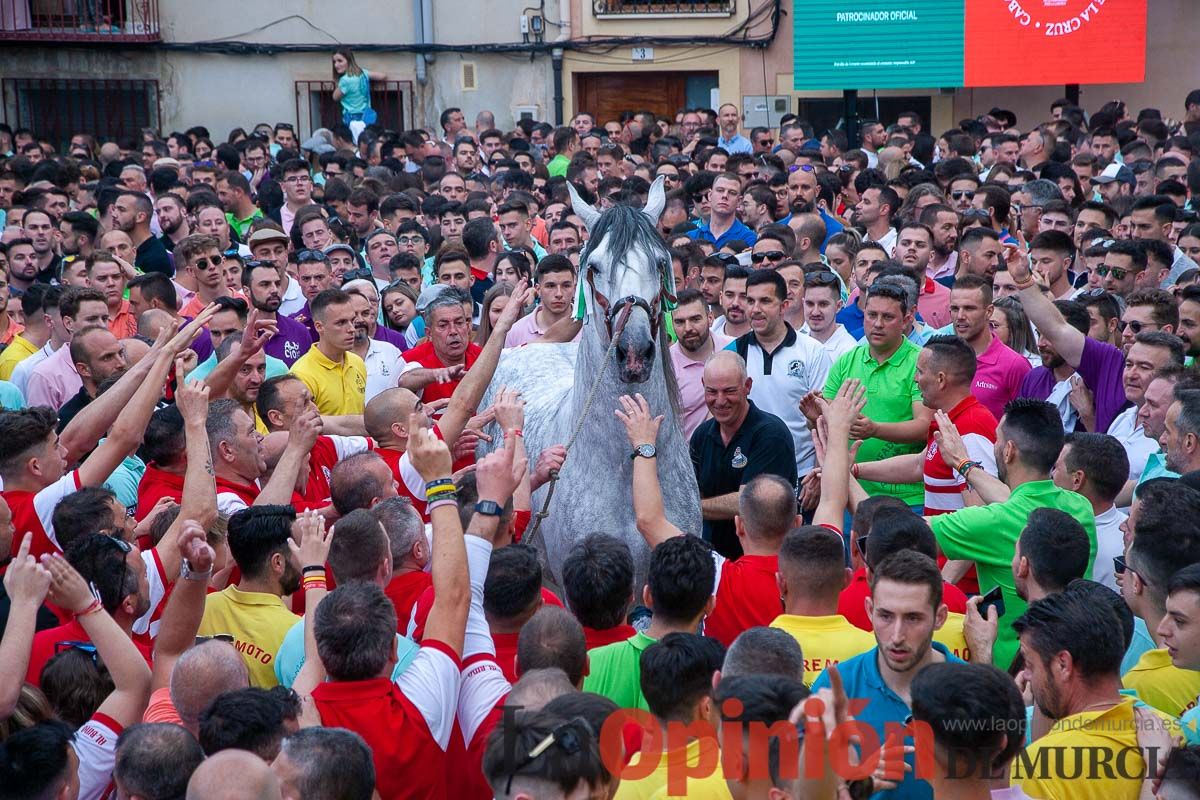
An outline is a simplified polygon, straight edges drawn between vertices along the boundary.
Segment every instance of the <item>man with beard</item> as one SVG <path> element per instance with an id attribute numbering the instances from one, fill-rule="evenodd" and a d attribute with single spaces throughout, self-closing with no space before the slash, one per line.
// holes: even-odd
<path id="1" fill-rule="evenodd" d="M 685 436 L 690 440 L 692 433 L 709 415 L 705 400 L 702 378 L 706 361 L 715 352 L 722 350 L 732 341 L 732 337 L 710 329 L 707 304 L 700 292 L 694 289 L 685 289 L 679 293 L 676 307 L 672 313 L 674 326 L 678 339 L 669 350 L 680 394 L 683 428 Z"/>
<path id="2" fill-rule="evenodd" d="M 920 222 L 930 228 L 933 234 L 933 249 L 927 269 L 928 276 L 934 280 L 947 286 L 951 285 L 958 265 L 958 214 L 952 207 L 941 203 L 934 203 L 922 209 L 919 218 Z"/>
<path id="3" fill-rule="evenodd" d="M 1111 771 L 1103 781 L 1103 796 L 1137 797 L 1146 768 L 1138 743 L 1139 734 L 1146 726 L 1142 713 L 1156 716 L 1152 710 L 1136 711 L 1137 697 L 1123 696 L 1120 669 L 1125 649 L 1120 618 L 1101 592 L 1112 594 L 1092 581 L 1081 581 L 1033 603 L 1013 623 L 1024 659 L 1024 677 L 1031 687 L 1037 720 L 1038 712 L 1054 725 L 1042 736 L 1036 737 L 1014 764 L 1011 782 L 1031 797 L 1057 797 L 1080 796 L 1080 780 L 1061 777 L 1085 775 L 1085 756 L 1093 764 L 1119 760 L 1124 766 L 1115 776 Z M 1059 766 L 1048 771 L 1043 766 L 1053 757 Z"/>
<path id="4" fill-rule="evenodd" d="M 166 193 L 155 200 L 155 211 L 162 233 L 163 244 L 169 250 L 173 250 L 181 241 L 192 233 L 187 217 L 186 207 L 183 201 L 179 196 L 172 193 Z"/>
<path id="5" fill-rule="evenodd" d="M 38 273 L 39 282 L 49 282 L 57 277 L 61 260 L 55 251 L 54 241 L 55 225 L 51 216 L 41 209 L 30 209 L 26 212 L 22 225 L 33 246 Z"/>
<path id="6" fill-rule="evenodd" d="M 1178 308 L 1179 324 L 1174 333 L 1184 341 L 1186 356 L 1193 361 L 1200 353 L 1200 285 L 1190 285 L 1183 288 L 1179 295 L 1179 304 Z"/>
<path id="7" fill-rule="evenodd" d="M 350 299 L 354 315 L 354 342 L 352 353 L 363 360 L 366 371 L 366 379 L 364 403 L 369 403 L 373 397 L 388 389 L 396 387 L 403 358 L 401 350 L 392 343 L 374 338 L 377 319 L 373 304 L 363 289 L 348 286 L 345 290 Z"/>
<path id="8" fill-rule="evenodd" d="M 749 332 L 750 324 L 747 312 L 747 282 L 750 273 L 746 268 L 735 265 L 726 267 L 720 303 L 724 311 L 723 315 L 715 320 L 712 326 L 713 331 L 735 338 Z"/>
<path id="9" fill-rule="evenodd" d="M 312 394 L 318 410 L 322 415 L 337 416 L 363 414 L 367 372 L 363 359 L 353 352 L 356 336 L 355 312 L 349 295 L 339 289 L 328 289 L 319 294 L 310 302 L 314 325 L 319 337 L 317 342 L 292 365 L 291 372 L 304 382 Z"/>
<path id="10" fill-rule="evenodd" d="M 298 619 L 283 603 L 282 598 L 300 590 L 302 569 L 292 530 L 297 514 L 290 505 L 263 505 L 240 509 L 228 521 L 228 547 L 241 574 L 239 582 L 207 597 L 203 616 L 198 632 L 201 636 L 232 635 L 236 647 L 246 664 L 252 686 L 270 688 L 278 684 L 273 662 L 287 632 Z M 239 427 L 249 425 L 249 420 L 241 409 L 236 409 Z M 229 447 L 228 442 L 214 443 L 213 447 Z"/>
<path id="11" fill-rule="evenodd" d="M 1066 299 L 1072 296 L 1075 291 L 1071 284 L 1069 271 L 1074 262 L 1076 250 L 1069 236 L 1063 232 L 1051 230 L 1037 234 L 1030 242 L 1030 260 L 1034 273 L 1048 289 L 1053 299 Z"/>
<path id="12" fill-rule="evenodd" d="M 96 219 L 86 212 L 78 211 L 72 211 L 65 214 L 59 223 L 59 228 L 62 235 L 61 240 L 61 246 L 64 255 L 72 255 L 86 258 L 97 243 L 99 236 L 99 225 Z"/>
<path id="13" fill-rule="evenodd" d="M 928 276 L 927 269 L 933 252 L 934 236 L 932 230 L 920 223 L 909 222 L 901 225 L 896 236 L 893 257 L 913 273 L 919 290 L 917 309 L 926 325 L 937 328 L 950 323 L 951 315 L 949 309 L 951 295 L 948 289 Z"/>
<path id="14" fill-rule="evenodd" d="M 449 287 L 444 289 L 425 308 L 423 314 L 428 341 L 409 350 L 404 355 L 406 364 L 402 371 L 399 385 L 419 395 L 425 403 L 451 396 L 465 372 L 471 368 L 483 348 L 471 342 L 471 317 L 466 310 L 472 303 L 469 293 Z"/>
<path id="15" fill-rule="evenodd" d="M 92 326 L 78 331 L 68 346 L 81 382 L 81 389 L 60 408 L 58 418 L 58 429 L 60 433 L 73 418 L 97 396 L 101 384 L 124 373 L 127 367 L 123 344 L 106 327 Z"/>
<path id="16" fill-rule="evenodd" d="M 1079 418 L 1072 396 L 1072 389 L 1082 380 L 1076 376 L 1075 368 L 1058 353 L 1047 337 L 1039 332 L 1037 343 L 1041 364 L 1024 376 L 1017 397 L 1045 400 L 1056 407 L 1066 432 L 1071 434 L 1076 428 Z M 1086 308 L 1077 302 L 1069 300 L 1058 300 L 1054 302 L 1065 323 L 1086 336 L 1090 325 L 1090 319 Z"/>
<path id="17" fill-rule="evenodd" d="M 239 345 L 239 335 L 228 335 L 218 347 L 214 355 L 215 363 L 225 362 L 233 356 L 237 369 L 226 382 L 224 369 L 210 380 L 210 385 L 216 390 L 227 383 L 226 395 L 239 403 L 244 411 L 253 419 L 255 429 L 264 436 L 268 434 L 269 430 L 257 411 L 256 403 L 261 387 L 267 378 L 267 356 L 261 349 L 251 352 L 247 349 L 235 350 Z"/>
<path id="18" fill-rule="evenodd" d="M 893 251 L 896 245 L 898 232 L 892 227 L 892 219 L 900 204 L 899 195 L 888 186 L 872 186 L 863 190 L 860 200 L 854 209 L 852 220 L 854 225 L 864 231 L 866 241 L 879 242 L 889 254 Z"/>
<path id="19" fill-rule="evenodd" d="M 242 274 L 243 283 L 252 306 L 259 311 L 258 319 L 274 322 L 276 331 L 264 348 L 267 354 L 279 359 L 290 367 L 313 345 L 310 334 L 304 325 L 279 312 L 281 299 L 279 272 L 274 264 L 264 261 L 251 261 L 246 264 Z"/>
<path id="20" fill-rule="evenodd" d="M 151 230 L 151 219 L 154 214 L 154 208 L 149 198 L 144 193 L 128 191 L 120 193 L 109 208 L 110 228 L 127 234 L 135 248 L 134 266 L 144 273 L 156 272 L 171 276 L 175 272 L 166 248 L 158 237 L 154 236 Z"/>
<path id="21" fill-rule="evenodd" d="M 1096 531 L 1092 505 L 1085 497 L 1056 486 L 1049 477 L 1063 447 L 1065 438 L 1056 408 L 1043 401 L 1020 399 L 1009 402 L 996 430 L 995 457 L 998 478 L 979 468 L 955 426 L 943 411 L 934 415 L 938 430 L 935 436 L 943 462 L 952 466 L 987 505 L 967 507 L 928 520 L 940 547 L 948 560 L 975 561 L 980 591 L 985 592 L 1000 586 L 1008 615 L 1024 613 L 1027 603 L 1017 594 L 1012 569 L 1013 552 L 1031 512 L 1038 508 L 1055 508 L 1069 514 L 1083 526 L 1089 538 L 1089 564 L 1095 563 Z M 1019 647 L 1012 627 L 1001 625 L 993 650 L 993 663 L 1007 669 Z M 988 537 L 979 536 L 979 531 L 989 531 Z"/>
<path id="22" fill-rule="evenodd" d="M 1007 402 L 1018 395 L 1022 382 L 1030 369 L 1029 362 L 1006 345 L 992 332 L 990 325 L 993 309 L 991 284 L 983 278 L 967 275 L 957 279 L 951 292 L 950 309 L 954 333 L 965 341 L 975 352 L 977 364 L 971 391 L 995 417 L 1000 417 Z"/>
<path id="23" fill-rule="evenodd" d="M 737 219 L 736 213 L 742 191 L 740 179 L 733 173 L 721 173 L 715 178 L 708 193 L 710 208 L 709 218 L 700 222 L 695 229 L 687 234 L 694 240 L 709 241 L 719 250 L 732 240 L 739 240 L 752 246 L 756 240 L 756 234 L 748 227 Z"/>
<path id="24" fill-rule="evenodd" d="M 911 684 L 921 670 L 930 664 L 965 663 L 934 639 L 934 633 L 946 623 L 948 611 L 943 601 L 943 583 L 936 562 L 928 556 L 913 550 L 902 550 L 881 561 L 871 572 L 871 596 L 866 602 L 877 646 L 865 653 L 843 661 L 836 667 L 847 696 L 868 701 L 863 709 L 854 715 L 857 721 L 873 728 L 881 743 L 912 716 Z M 917 778 L 911 769 L 906 769 L 902 780 L 895 783 L 875 779 L 875 791 L 890 789 L 888 797 L 932 800 L 932 791 L 927 783 Z M 831 687 L 830 670 L 826 669 L 813 684 L 813 692 Z M 912 766 L 915 757 L 909 754 L 905 760 Z"/>
<path id="25" fill-rule="evenodd" d="M 266 222 L 249 236 L 248 243 L 253 259 L 268 263 L 276 268 L 278 279 L 280 296 L 278 310 L 282 315 L 290 316 L 299 312 L 305 304 L 305 299 L 298 283 L 291 279 L 287 270 L 290 239 L 271 222 Z"/>

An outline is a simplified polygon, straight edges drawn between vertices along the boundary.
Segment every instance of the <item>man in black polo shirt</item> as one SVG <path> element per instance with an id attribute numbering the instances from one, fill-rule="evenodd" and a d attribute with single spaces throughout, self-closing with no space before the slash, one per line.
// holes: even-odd
<path id="1" fill-rule="evenodd" d="M 691 438 L 690 449 L 702 500 L 705 538 L 726 558 L 737 559 L 743 554 L 735 533 L 733 520 L 737 513 L 739 488 L 756 476 L 764 473 L 781 476 L 794 486 L 798 481 L 793 440 L 788 427 L 779 417 L 759 409 L 749 399 L 751 380 L 747 377 L 746 362 L 734 351 L 722 351 L 713 355 L 706 364 L 702 380 L 705 392 L 705 402 L 711 416 L 696 429 Z"/>

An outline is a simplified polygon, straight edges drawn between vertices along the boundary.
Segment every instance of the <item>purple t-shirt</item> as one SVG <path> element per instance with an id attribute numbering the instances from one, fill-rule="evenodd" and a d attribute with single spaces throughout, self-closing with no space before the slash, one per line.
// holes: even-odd
<path id="1" fill-rule="evenodd" d="M 312 345 L 312 339 L 306 327 L 302 324 L 287 316 L 277 313 L 276 318 L 278 329 L 277 333 L 265 344 L 264 353 L 282 361 L 290 368 Z"/>
<path id="2" fill-rule="evenodd" d="M 1093 392 L 1097 432 L 1106 432 L 1111 423 L 1129 403 L 1123 385 L 1123 373 L 1125 357 L 1119 348 L 1087 337 L 1077 371 L 1089 390 Z"/>
<path id="3" fill-rule="evenodd" d="M 389 343 L 397 347 L 401 352 L 405 352 L 409 348 L 404 334 L 390 329 L 378 324 L 375 332 L 372 338 L 376 340 Z"/>
<path id="4" fill-rule="evenodd" d="M 197 355 L 199 364 L 210 358 L 214 351 L 209 331 L 207 327 L 202 327 L 199 334 L 194 342 L 192 343 L 191 348 Z M 194 318 L 180 315 L 184 321 L 184 325 L 189 322 Z"/>
<path id="5" fill-rule="evenodd" d="M 1031 370 L 1023 380 L 1017 397 L 1041 400 L 1046 400 L 1057 383 L 1053 371 L 1043 366 L 1039 366 Z"/>

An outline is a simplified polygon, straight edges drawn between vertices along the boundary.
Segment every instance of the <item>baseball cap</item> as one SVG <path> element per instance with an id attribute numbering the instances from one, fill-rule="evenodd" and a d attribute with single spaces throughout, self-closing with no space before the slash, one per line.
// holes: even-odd
<path id="1" fill-rule="evenodd" d="M 335 243 L 324 249 L 323 253 L 327 256 L 336 251 L 343 251 L 349 254 L 353 257 L 356 256 L 354 249 L 349 245 L 342 243 Z"/>
<path id="2" fill-rule="evenodd" d="M 318 154 L 331 153 L 335 152 L 335 149 L 324 136 L 315 135 L 301 143 L 300 148 L 301 150 L 313 152 Z"/>
<path id="3" fill-rule="evenodd" d="M 1089 180 L 1093 184 L 1107 184 L 1113 181 L 1120 181 L 1129 184 L 1136 184 L 1136 179 L 1132 171 L 1124 165 L 1115 163 L 1109 163 L 1100 174 Z"/>
<path id="4" fill-rule="evenodd" d="M 256 244 L 273 241 L 277 241 L 290 242 L 289 237 L 281 231 L 276 230 L 269 228 L 263 228 L 254 232 L 247 241 L 247 244 L 252 247 Z"/>

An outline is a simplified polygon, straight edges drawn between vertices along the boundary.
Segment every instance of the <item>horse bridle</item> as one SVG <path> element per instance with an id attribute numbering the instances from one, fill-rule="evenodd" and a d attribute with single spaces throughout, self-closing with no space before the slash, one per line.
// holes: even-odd
<path id="1" fill-rule="evenodd" d="M 604 315 L 604 319 L 610 341 L 621 335 L 633 309 L 639 307 L 646 311 L 649 319 L 651 339 L 656 342 L 663 311 L 664 302 L 674 304 L 677 297 L 668 291 L 664 282 L 660 284 L 659 290 L 651 302 L 635 295 L 628 295 L 619 299 L 614 304 L 594 286 L 594 269 L 588 268 L 586 278 L 590 289 Z"/>

